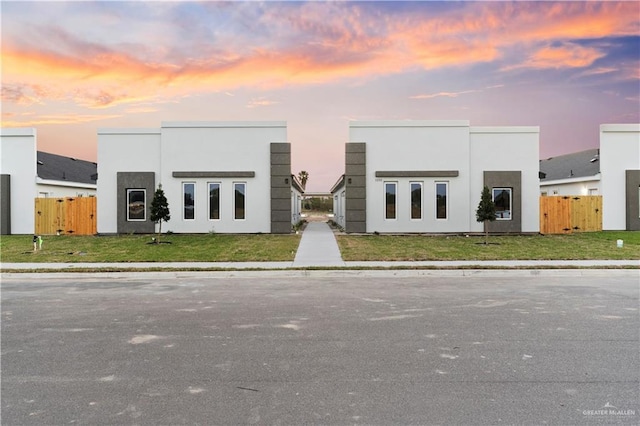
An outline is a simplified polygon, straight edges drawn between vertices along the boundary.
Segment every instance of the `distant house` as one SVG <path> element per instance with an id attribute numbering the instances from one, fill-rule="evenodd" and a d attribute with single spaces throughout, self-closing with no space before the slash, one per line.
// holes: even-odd
<path id="1" fill-rule="evenodd" d="M 44 152 L 37 150 L 37 131 L 32 128 L 1 128 L 1 183 L 0 187 L 1 207 L 1 233 L 5 235 L 10 234 L 30 234 L 34 232 L 35 225 L 34 210 L 34 199 L 38 197 L 56 198 L 92 196 L 96 195 L 97 163 Z"/>
<path id="2" fill-rule="evenodd" d="M 287 138 L 286 122 L 163 122 L 160 128 L 144 129 L 99 129 L 98 134 L 99 179 L 98 184 L 98 233 L 153 233 L 156 228 L 150 217 L 150 207 L 156 188 L 161 185 L 169 204 L 172 219 L 162 228 L 177 233 L 290 233 L 293 224 L 300 220 L 300 203 L 302 188 L 291 172 L 291 150 Z"/>
<path id="3" fill-rule="evenodd" d="M 375 121 L 371 122 L 352 122 L 346 147 L 345 173 L 332 188 L 335 221 L 348 232 L 369 233 L 445 233 L 482 232 L 484 226 L 476 221 L 475 212 L 485 185 L 491 189 L 498 212 L 498 220 L 491 224 L 491 232 L 539 232 L 539 180 L 538 175 L 539 127 L 471 127 L 468 121 Z"/>
<path id="4" fill-rule="evenodd" d="M 540 193 L 544 195 L 571 196 L 602 195 L 602 230 L 640 230 L 640 124 L 602 124 L 600 128 L 600 148 L 554 157 L 540 161 Z"/>
<path id="5" fill-rule="evenodd" d="M 542 196 L 588 195 L 601 195 L 600 149 L 590 149 L 575 153 L 557 156 L 542 160 L 540 160 L 540 192 Z"/>

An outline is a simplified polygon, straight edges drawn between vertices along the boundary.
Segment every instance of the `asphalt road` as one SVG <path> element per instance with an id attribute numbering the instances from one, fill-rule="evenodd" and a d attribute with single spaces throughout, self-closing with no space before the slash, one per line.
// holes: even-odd
<path id="1" fill-rule="evenodd" d="M 12 277 L 2 280 L 2 425 L 103 424 L 175 425 L 184 424 L 471 424 L 640 424 L 640 341 L 639 284 L 637 274 L 572 277 L 534 276 L 426 277 L 272 277 L 207 278 L 205 273 L 183 278 L 152 274 L 123 278 L 95 277 L 49 278 Z"/>

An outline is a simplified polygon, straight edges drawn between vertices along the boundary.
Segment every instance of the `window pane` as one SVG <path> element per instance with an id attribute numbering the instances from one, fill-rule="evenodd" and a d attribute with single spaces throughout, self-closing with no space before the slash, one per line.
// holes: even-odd
<path id="1" fill-rule="evenodd" d="M 493 188 L 493 199 L 496 209 L 497 220 L 511 220 L 511 213 L 512 209 L 511 204 L 511 188 Z"/>
<path id="2" fill-rule="evenodd" d="M 448 183 L 436 183 L 436 219 L 447 219 L 447 201 Z"/>
<path id="3" fill-rule="evenodd" d="M 245 201 L 246 193 L 246 185 L 243 183 L 234 183 L 234 203 L 235 207 L 234 212 L 234 219 L 241 220 L 245 219 L 245 213 L 246 199 Z"/>
<path id="4" fill-rule="evenodd" d="M 422 183 L 410 183 L 411 193 L 411 219 L 422 219 Z"/>
<path id="5" fill-rule="evenodd" d="M 209 219 L 214 220 L 220 219 L 220 183 L 209 183 Z"/>
<path id="6" fill-rule="evenodd" d="M 385 183 L 385 196 L 386 202 L 385 215 L 385 219 L 396 219 L 396 183 Z"/>
<path id="7" fill-rule="evenodd" d="M 184 220 L 193 220 L 195 217 L 195 183 L 183 183 L 184 205 Z"/>
<path id="8" fill-rule="evenodd" d="M 128 190 L 127 193 L 128 202 L 127 219 L 129 221 L 142 221 L 146 220 L 146 190 Z"/>

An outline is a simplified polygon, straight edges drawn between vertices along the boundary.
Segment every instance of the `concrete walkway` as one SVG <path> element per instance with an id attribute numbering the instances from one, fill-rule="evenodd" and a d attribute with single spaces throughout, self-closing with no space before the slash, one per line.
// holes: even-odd
<path id="1" fill-rule="evenodd" d="M 343 261 L 333 232 L 326 222 L 311 222 L 306 225 L 293 263 L 293 267 L 323 266 L 328 267 L 345 266 L 345 262 Z"/>

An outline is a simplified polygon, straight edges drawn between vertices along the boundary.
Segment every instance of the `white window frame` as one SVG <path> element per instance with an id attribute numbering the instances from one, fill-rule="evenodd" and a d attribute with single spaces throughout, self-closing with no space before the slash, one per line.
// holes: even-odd
<path id="1" fill-rule="evenodd" d="M 222 198 L 222 182 L 207 182 L 207 193 L 208 195 L 207 200 L 207 205 L 208 211 L 207 216 L 209 221 L 220 221 L 222 218 L 221 200 Z M 211 217 L 211 185 L 218 185 L 218 210 L 219 218 L 216 219 Z"/>
<path id="2" fill-rule="evenodd" d="M 398 182 L 392 181 L 384 181 L 383 184 L 383 216 L 385 221 L 398 221 Z M 394 208 L 395 218 L 387 218 L 387 185 L 394 185 Z"/>
<path id="3" fill-rule="evenodd" d="M 450 205 L 449 200 L 450 199 L 449 192 L 449 188 L 450 186 L 448 181 L 435 181 L 434 184 L 434 197 L 435 201 L 434 218 L 438 221 L 445 221 L 449 220 L 449 213 L 450 209 L 449 206 Z M 445 198 L 446 196 L 445 205 L 445 218 L 438 218 L 438 202 L 437 198 L 438 194 L 437 190 L 439 185 L 445 185 Z"/>
<path id="4" fill-rule="evenodd" d="M 182 219 L 185 221 L 196 221 L 196 198 L 197 186 L 195 182 L 182 182 Z M 185 193 L 186 195 L 185 189 L 186 185 L 193 185 L 193 218 L 186 218 L 186 212 Z"/>
<path id="5" fill-rule="evenodd" d="M 245 182 L 233 182 L 233 220 L 236 221 L 246 221 L 247 215 L 247 183 Z M 244 218 L 240 218 L 240 219 L 236 217 L 236 186 L 239 185 L 243 185 L 244 189 L 243 193 L 244 195 L 244 207 L 243 205 L 244 213 Z"/>
<path id="6" fill-rule="evenodd" d="M 422 181 L 409 181 L 409 191 L 410 195 L 409 200 L 409 216 L 410 220 L 414 221 L 418 221 L 423 220 L 424 216 L 424 185 Z M 412 217 L 413 213 L 413 198 L 412 200 L 413 192 L 413 185 L 419 185 L 420 189 L 420 215 L 417 219 Z"/>
<path id="7" fill-rule="evenodd" d="M 496 220 L 501 221 L 508 221 L 513 220 L 513 188 L 507 187 L 495 187 L 493 188 L 492 189 L 492 199 L 495 204 L 495 195 L 494 191 L 498 190 L 503 191 L 508 191 L 509 193 L 509 217 L 507 218 L 496 217 Z M 496 214 L 498 213 L 496 210 Z"/>
<path id="8" fill-rule="evenodd" d="M 126 216 L 127 222 L 145 222 L 147 219 L 147 196 L 146 189 L 140 188 L 131 188 L 127 189 L 126 200 Z M 144 196 L 144 211 L 143 209 L 144 217 L 141 219 L 134 219 L 130 218 L 130 207 L 129 209 L 130 201 L 130 193 L 135 191 L 136 192 L 142 192 Z"/>

